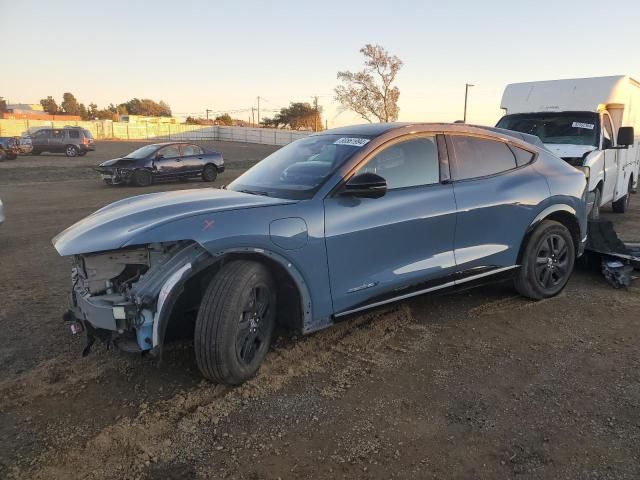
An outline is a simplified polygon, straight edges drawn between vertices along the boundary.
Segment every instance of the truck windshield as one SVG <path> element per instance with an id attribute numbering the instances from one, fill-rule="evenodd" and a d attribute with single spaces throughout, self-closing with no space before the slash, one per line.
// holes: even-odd
<path id="1" fill-rule="evenodd" d="M 592 112 L 570 112 L 552 113 L 547 112 L 543 113 L 531 113 L 506 115 L 498 122 L 497 127 L 513 130 L 538 136 L 546 144 L 561 144 L 598 146 L 599 142 L 600 122 L 597 114 Z"/>
<path id="2" fill-rule="evenodd" d="M 291 199 L 304 199 L 311 198 L 326 179 L 339 167 L 371 140 L 371 136 L 353 135 L 326 134 L 310 136 L 293 142 L 274 152 L 235 180 L 227 188 L 231 190 Z"/>

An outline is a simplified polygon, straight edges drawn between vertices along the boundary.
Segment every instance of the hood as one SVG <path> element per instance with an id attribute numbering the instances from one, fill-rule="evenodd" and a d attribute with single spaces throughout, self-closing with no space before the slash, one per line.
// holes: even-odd
<path id="1" fill-rule="evenodd" d="M 230 210 L 268 206 L 291 203 L 295 201 L 248 194 L 234 191 L 207 188 L 140 195 L 118 201 L 103 208 L 76 223 L 53 238 L 52 242 L 57 251 L 63 256 L 117 249 L 122 247 L 137 235 L 170 222 L 196 215 Z M 189 239 L 187 231 L 184 239 Z M 157 242 L 162 242 L 163 238 L 158 238 Z"/>
<path id="2" fill-rule="evenodd" d="M 115 159 L 109 160 L 99 164 L 99 167 L 111 167 L 125 165 L 129 165 L 134 163 L 138 161 L 138 159 L 126 158 L 117 158 Z"/>
<path id="3" fill-rule="evenodd" d="M 561 144 L 545 144 L 545 147 L 554 154 L 559 157 L 564 158 L 581 158 L 585 153 L 590 152 L 597 149 L 596 147 L 591 145 L 583 145 Z"/>

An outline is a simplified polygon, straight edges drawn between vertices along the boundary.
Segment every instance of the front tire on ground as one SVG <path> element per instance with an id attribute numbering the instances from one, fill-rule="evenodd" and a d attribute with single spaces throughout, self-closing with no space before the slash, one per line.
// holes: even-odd
<path id="1" fill-rule="evenodd" d="M 613 202 L 612 206 L 613 212 L 618 213 L 625 213 L 628 209 L 630 205 L 631 194 L 633 187 L 633 179 L 631 176 L 629 179 L 627 192 L 625 196 L 621 198 L 614 202 Z"/>
<path id="2" fill-rule="evenodd" d="M 515 280 L 516 290 L 522 295 L 537 300 L 552 297 L 560 293 L 566 285 L 574 268 L 575 260 L 575 248 L 572 236 L 568 229 L 560 223 L 552 220 L 543 220 L 528 239 L 522 258 L 521 266 Z"/>
<path id="3" fill-rule="evenodd" d="M 194 339 L 194 347 L 198 366 L 205 377 L 219 383 L 234 385 L 241 384 L 255 375 L 269 348 L 276 319 L 276 298 L 274 281 L 268 269 L 261 264 L 253 261 L 237 260 L 224 265 L 212 280 L 204 295 L 197 315 Z"/>
<path id="4" fill-rule="evenodd" d="M 215 165 L 211 164 L 208 164 L 204 166 L 202 173 L 202 177 L 203 181 L 208 182 L 212 182 L 216 180 L 217 176 L 217 169 Z"/>
<path id="5" fill-rule="evenodd" d="M 150 186 L 153 182 L 153 177 L 151 172 L 143 169 L 139 169 L 134 171 L 131 177 L 131 182 L 136 186 L 142 187 L 146 186 Z"/>

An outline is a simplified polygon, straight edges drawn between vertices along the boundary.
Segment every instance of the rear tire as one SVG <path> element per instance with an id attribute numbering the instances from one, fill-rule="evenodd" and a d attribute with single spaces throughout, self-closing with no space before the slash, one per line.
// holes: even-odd
<path id="1" fill-rule="evenodd" d="M 258 370 L 269 349 L 276 319 L 276 296 L 275 284 L 269 270 L 260 263 L 243 260 L 237 260 L 224 265 L 211 282 L 204 295 L 197 315 L 194 339 L 194 347 L 198 366 L 205 377 L 218 383 L 238 385 L 253 377 Z"/>
<path id="2" fill-rule="evenodd" d="M 627 194 L 619 199 L 612 204 L 613 212 L 618 213 L 625 213 L 628 209 L 630 205 L 631 193 L 633 186 L 633 181 L 632 177 L 629 178 Z"/>
<path id="3" fill-rule="evenodd" d="M 202 177 L 203 181 L 208 182 L 212 182 L 216 180 L 217 176 L 217 169 L 215 165 L 211 164 L 208 164 L 204 166 L 202 173 Z"/>
<path id="4" fill-rule="evenodd" d="M 152 185 L 153 181 L 153 177 L 151 172 L 147 170 L 139 169 L 140 170 L 135 170 L 131 177 L 131 182 L 136 186 L 143 187 Z"/>
<path id="5" fill-rule="evenodd" d="M 515 288 L 523 296 L 536 300 L 552 297 L 558 294 L 563 290 L 571 275 L 575 262 L 575 246 L 570 232 L 565 226 L 558 222 L 550 220 L 543 220 L 528 239 L 522 258 L 522 263 L 515 280 Z"/>

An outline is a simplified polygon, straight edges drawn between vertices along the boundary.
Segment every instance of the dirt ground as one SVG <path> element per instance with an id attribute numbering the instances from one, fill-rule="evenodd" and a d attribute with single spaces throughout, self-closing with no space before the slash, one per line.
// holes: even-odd
<path id="1" fill-rule="evenodd" d="M 0 163 L 0 194 L 8 217 L 0 231 L 0 478 L 178 479 L 199 478 L 281 479 L 302 478 L 525 478 L 636 479 L 640 477 L 640 360 L 639 333 L 640 279 L 627 290 L 613 290 L 598 273 L 578 268 L 563 295 L 537 303 L 518 297 L 508 284 L 497 284 L 466 291 L 421 297 L 358 317 L 302 339 L 283 334 L 277 341 L 256 378 L 241 387 L 228 388 L 201 379 L 189 343 L 173 346 L 159 367 L 150 357 L 124 354 L 100 346 L 82 359 L 83 338 L 71 336 L 61 319 L 70 286 L 70 261 L 57 255 L 49 239 L 73 222 L 113 200 L 150 191 L 211 187 L 200 180 L 141 188 L 104 186 L 90 167 L 137 147 L 133 142 L 99 142 L 97 152 L 72 160 L 59 155 L 28 157 Z M 223 151 L 228 167 L 215 184 L 225 184 L 276 147 L 218 142 L 204 145 Z M 613 218 L 626 239 L 640 240 L 640 196 L 634 196 L 632 212 Z"/>

